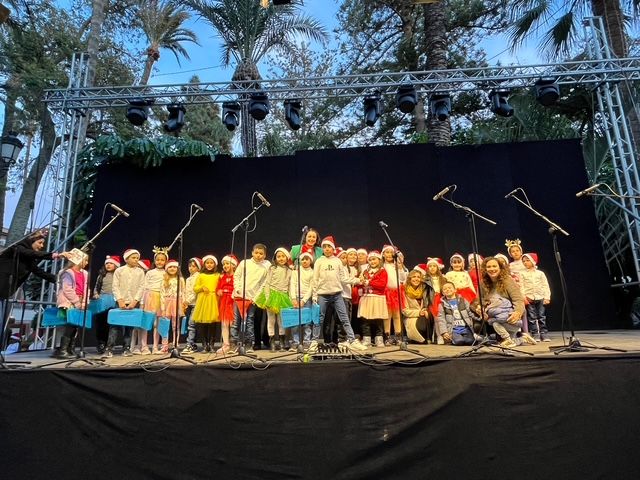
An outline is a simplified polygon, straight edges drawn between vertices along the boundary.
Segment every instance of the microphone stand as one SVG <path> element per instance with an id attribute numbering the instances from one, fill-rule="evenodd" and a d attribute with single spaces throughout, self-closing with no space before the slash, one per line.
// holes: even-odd
<path id="1" fill-rule="evenodd" d="M 154 363 L 159 360 L 164 360 L 170 358 L 176 358 L 196 366 L 198 362 L 194 361 L 192 356 L 181 355 L 178 347 L 180 332 L 180 284 L 181 274 L 180 269 L 182 264 L 183 250 L 183 238 L 184 232 L 190 225 L 195 216 L 201 211 L 198 207 L 194 209 L 192 204 L 190 211 L 189 219 L 178 233 L 167 250 L 169 253 L 176 244 L 178 244 L 178 274 L 176 288 L 176 294 L 175 311 L 176 319 L 174 328 L 173 319 L 169 319 L 171 323 L 170 331 L 174 334 L 173 343 L 169 356 L 152 361 L 148 363 Z"/>
<path id="2" fill-rule="evenodd" d="M 401 287 L 399 279 L 398 263 L 397 262 L 398 255 L 397 254 L 398 250 L 388 234 L 387 229 L 388 225 L 381 221 L 380 220 L 379 225 L 383 231 L 389 243 L 393 248 L 393 256 L 396 280 L 397 288 L 398 305 L 400 317 L 401 329 L 400 334 L 401 338 L 398 344 L 398 348 L 374 354 L 374 356 L 381 355 L 393 352 L 402 351 L 409 352 L 425 359 L 429 359 L 429 356 L 423 354 L 417 350 L 408 348 L 407 342 L 405 340 L 406 338 L 404 324 L 402 316 L 402 303 Z"/>
<path id="3" fill-rule="evenodd" d="M 499 344 L 493 344 L 489 343 L 487 335 L 487 324 L 484 318 L 485 314 L 484 309 L 484 302 L 481 285 L 481 278 L 479 274 L 479 270 L 477 258 L 479 248 L 478 247 L 477 233 L 475 221 L 476 217 L 492 225 L 496 225 L 496 222 L 478 213 L 469 207 L 464 205 L 459 204 L 448 198 L 441 196 L 440 199 L 450 204 L 458 211 L 462 211 L 467 218 L 469 226 L 469 233 L 471 242 L 472 252 L 476 261 L 476 271 L 478 279 L 478 298 L 480 306 L 480 315 L 483 327 L 482 336 L 483 340 L 472 346 L 470 350 L 461 353 L 456 357 L 462 357 L 469 356 L 477 352 L 483 348 L 499 348 L 502 355 L 508 355 L 507 350 L 528 355 L 533 356 L 533 353 L 502 346 Z M 473 325 L 471 329 L 473 333 Z M 492 349 L 491 353 L 495 353 Z"/>
<path id="4" fill-rule="evenodd" d="M 246 216 L 236 225 L 231 230 L 234 239 L 237 230 L 242 227 L 244 231 L 243 266 L 244 270 L 243 274 L 242 297 L 241 323 L 237 343 L 237 352 L 236 357 L 243 356 L 262 362 L 265 362 L 255 354 L 246 353 L 245 343 L 246 326 L 248 310 L 245 297 L 246 293 L 247 261 L 248 257 L 248 241 L 249 221 L 256 213 L 265 204 L 263 200 L 258 206 L 252 206 L 252 211 Z M 225 354 L 220 358 L 211 359 L 205 363 L 212 363 L 222 359 L 226 359 L 228 355 Z M 252 203 L 254 197 L 252 195 Z"/>
<path id="5" fill-rule="evenodd" d="M 559 347 L 549 347 L 550 351 L 557 355 L 564 352 L 586 352 L 590 349 L 599 349 L 622 352 L 627 352 L 625 350 L 609 347 L 590 345 L 583 345 L 577 337 L 575 333 L 571 312 L 566 281 L 562 267 L 561 256 L 558 248 L 557 233 L 559 232 L 566 236 L 570 234 L 544 215 L 533 208 L 526 197 L 525 193 L 526 202 L 525 202 L 512 193 L 511 197 L 525 207 L 535 215 L 545 221 L 549 227 L 548 231 L 551 236 L 552 240 L 554 255 L 560 279 L 562 292 L 564 297 L 563 310 L 566 314 L 571 334 L 569 339 L 569 343 Z M 564 329 L 563 331 L 563 340 L 564 338 Z"/>
<path id="6" fill-rule="evenodd" d="M 90 260 L 91 254 L 95 247 L 95 241 L 124 213 L 120 210 L 116 210 L 116 214 L 90 239 L 79 249 L 87 255 L 87 279 L 85 286 L 83 301 L 83 319 L 81 329 L 80 351 L 76 354 L 76 358 L 54 362 L 43 365 L 39 365 L 37 368 L 45 367 L 60 364 L 66 364 L 68 366 L 76 362 L 83 362 L 93 366 L 98 365 L 103 366 L 105 359 L 99 358 L 87 359 L 84 349 L 85 344 L 86 322 L 88 305 L 91 291 L 90 286 L 91 273 Z"/>

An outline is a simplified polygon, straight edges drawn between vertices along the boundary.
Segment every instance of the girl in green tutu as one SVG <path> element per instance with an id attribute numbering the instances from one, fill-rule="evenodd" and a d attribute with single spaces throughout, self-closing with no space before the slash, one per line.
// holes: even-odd
<path id="1" fill-rule="evenodd" d="M 293 305 L 288 293 L 291 271 L 289 264 L 291 258 L 287 249 L 280 247 L 274 251 L 273 263 L 269 268 L 262 292 L 258 296 L 255 301 L 255 304 L 267 311 L 268 322 L 267 326 L 269 337 L 271 351 L 276 351 L 276 337 L 275 326 L 277 320 L 278 326 L 278 333 L 280 340 L 278 348 L 284 349 L 285 331 L 283 327 L 280 311 L 284 308 L 292 308 Z"/>

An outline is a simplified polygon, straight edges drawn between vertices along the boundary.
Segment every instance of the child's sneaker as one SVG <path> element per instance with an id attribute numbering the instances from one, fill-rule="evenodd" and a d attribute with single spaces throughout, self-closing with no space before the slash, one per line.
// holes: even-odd
<path id="1" fill-rule="evenodd" d="M 140 352 L 141 355 L 150 355 L 151 353 L 150 349 L 148 347 L 144 347 Z"/>
<path id="2" fill-rule="evenodd" d="M 122 356 L 127 357 L 129 357 L 133 355 L 130 349 L 129 348 L 125 348 L 122 354 Z"/>
<path id="3" fill-rule="evenodd" d="M 113 357 L 113 353 L 112 350 L 107 348 L 104 353 L 104 356 L 108 358 L 109 358 Z"/>
<path id="4" fill-rule="evenodd" d="M 444 338 L 440 335 L 438 335 L 437 338 L 437 345 L 444 345 L 445 343 Z"/>
<path id="5" fill-rule="evenodd" d="M 380 348 L 385 346 L 385 344 L 382 336 L 376 336 L 375 339 L 375 347 L 376 347 Z M 365 344 L 363 345 L 367 346 L 369 345 Z"/>
<path id="6" fill-rule="evenodd" d="M 133 349 L 132 352 L 133 355 L 140 355 L 142 354 L 140 348 L 137 347 Z"/>
<path id="7" fill-rule="evenodd" d="M 310 344 L 307 350 L 307 353 L 312 354 L 314 354 L 318 352 L 318 342 L 315 340 L 313 340 Z"/>
<path id="8" fill-rule="evenodd" d="M 358 339 L 355 340 L 351 342 L 345 342 L 348 349 L 358 351 L 363 351 L 367 350 L 367 347 L 360 342 Z"/>
<path id="9" fill-rule="evenodd" d="M 525 332 L 522 332 L 522 334 L 520 338 L 523 344 L 534 345 L 537 343 L 535 339 L 529 334 Z"/>
<path id="10" fill-rule="evenodd" d="M 499 346 L 505 348 L 513 348 L 517 346 L 517 345 L 513 339 L 509 337 L 509 338 L 502 340 L 502 342 L 500 342 Z"/>
<path id="11" fill-rule="evenodd" d="M 159 348 L 154 348 L 152 352 L 153 355 L 161 355 L 163 353 L 161 349 Z"/>
<path id="12" fill-rule="evenodd" d="M 197 349 L 194 350 L 194 347 L 190 344 L 188 344 L 184 349 L 182 353 L 188 354 L 197 352 Z"/>
<path id="13" fill-rule="evenodd" d="M 542 342 L 551 342 L 551 340 L 546 333 L 544 333 L 540 335 L 540 337 Z"/>

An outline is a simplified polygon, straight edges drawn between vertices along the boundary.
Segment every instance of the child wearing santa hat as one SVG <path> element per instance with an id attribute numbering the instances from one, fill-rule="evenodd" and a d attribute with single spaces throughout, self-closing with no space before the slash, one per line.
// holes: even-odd
<path id="1" fill-rule="evenodd" d="M 522 255 L 522 261 L 526 270 L 520 273 L 523 291 L 527 302 L 525 308 L 527 314 L 526 319 L 528 323 L 530 334 L 538 341 L 549 342 L 548 332 L 546 320 L 546 307 L 550 302 L 551 293 L 547 278 L 544 272 L 537 268 L 538 256 L 536 253 L 526 253 Z"/>
<path id="2" fill-rule="evenodd" d="M 162 316 L 169 319 L 171 323 L 171 334 L 172 332 L 171 344 L 177 345 L 177 338 L 180 334 L 178 328 L 178 320 L 184 314 L 185 294 L 186 287 L 184 279 L 181 274 L 178 261 L 169 258 L 165 265 L 165 272 L 161 288 Z M 169 337 L 162 337 L 162 353 L 169 353 Z"/>
<path id="3" fill-rule="evenodd" d="M 293 305 L 288 293 L 291 275 L 291 269 L 289 268 L 290 254 L 286 248 L 280 247 L 275 250 L 273 258 L 273 263 L 269 268 L 262 290 L 255 300 L 256 305 L 266 310 L 268 322 L 267 326 L 270 348 L 272 352 L 285 347 L 285 333 L 280 312 L 284 308 L 291 308 Z M 275 329 L 276 321 L 278 326 L 279 343 L 276 342 L 276 334 Z"/>
<path id="4" fill-rule="evenodd" d="M 384 333 L 386 337 L 386 345 L 392 345 L 396 344 L 396 337 L 401 341 L 402 330 L 401 315 L 401 308 L 398 290 L 402 291 L 403 281 L 406 276 L 403 271 L 401 265 L 393 261 L 397 251 L 392 245 L 385 245 L 380 253 L 384 259 L 383 267 L 387 274 L 387 285 L 385 290 L 388 312 L 388 316 L 384 321 Z M 391 335 L 391 320 L 393 320 L 394 330 L 394 335 Z"/>
<path id="5" fill-rule="evenodd" d="M 194 286 L 194 290 L 197 296 L 193 316 L 197 331 L 203 345 L 204 352 L 212 352 L 214 344 L 215 323 L 219 322 L 218 296 L 217 292 L 220 275 L 217 271 L 218 260 L 213 254 L 209 254 L 202 257 L 204 267 L 197 279 Z"/>
<path id="6" fill-rule="evenodd" d="M 124 251 L 123 258 L 125 264 L 115 270 L 113 280 L 113 293 L 119 309 L 133 309 L 138 307 L 142 298 L 145 274 L 143 270 L 139 267 L 140 254 L 138 250 L 131 248 Z M 124 339 L 123 357 L 132 355 L 130 348 L 132 339 L 131 336 L 132 328 L 118 325 L 110 325 L 109 330 L 109 335 L 105 352 L 109 358 L 113 355 L 112 351 L 118 337 L 118 333 L 122 332 Z"/>
<path id="7" fill-rule="evenodd" d="M 439 344 L 444 344 L 444 340 L 442 334 L 439 330 L 438 323 L 434 321 L 438 314 L 439 307 L 442 299 L 441 286 L 448 281 L 442 271 L 445 266 L 443 260 L 438 257 L 428 257 L 425 265 L 427 272 L 425 276 L 425 281 L 427 288 L 427 292 L 429 316 L 429 323 L 434 325 L 433 332 L 436 338 L 426 338 L 427 342 L 434 341 Z"/>
<path id="8" fill-rule="evenodd" d="M 312 307 L 312 299 L 313 255 L 308 252 L 304 252 L 299 257 L 296 266 L 299 262 L 299 268 L 296 269 L 291 276 L 289 290 L 289 295 L 295 308 Z M 303 345 L 308 349 L 313 335 L 312 328 L 318 338 L 319 334 L 319 324 L 308 323 L 303 326 L 304 332 Z M 293 327 L 291 330 L 293 341 L 290 350 L 295 352 L 300 341 L 300 332 L 298 332 L 298 327 Z"/>
<path id="9" fill-rule="evenodd" d="M 457 293 L 466 299 L 470 303 L 475 299 L 477 295 L 471 278 L 468 272 L 464 269 L 465 265 L 464 257 L 458 253 L 454 253 L 450 258 L 450 270 L 445 275 L 447 280 L 455 285 Z"/>
<path id="10" fill-rule="evenodd" d="M 363 337 L 363 345 L 366 347 L 370 346 L 373 338 L 376 347 L 385 347 L 383 336 L 384 331 L 383 327 L 384 323 L 389 317 L 387 302 L 385 293 L 388 282 L 388 275 L 386 270 L 382 266 L 382 256 L 379 252 L 374 250 L 368 253 L 368 260 L 369 268 L 361 275 L 361 281 L 364 291 L 359 303 L 358 310 L 358 315 L 362 320 L 361 326 Z"/>
<path id="11" fill-rule="evenodd" d="M 185 302 L 187 306 L 185 313 L 187 320 L 187 344 L 183 352 L 186 353 L 196 353 L 198 350 L 197 346 L 195 342 L 196 338 L 196 330 L 195 323 L 192 318 L 192 313 L 195 306 L 196 298 L 196 294 L 194 290 L 195 282 L 199 275 L 202 268 L 202 259 L 198 257 L 193 257 L 189 259 L 188 266 L 189 276 L 185 282 Z"/>
<path id="12" fill-rule="evenodd" d="M 115 270 L 121 266 L 121 260 L 119 256 L 113 255 L 108 255 L 105 259 L 103 267 L 100 269 L 93 292 L 93 298 L 98 299 L 102 297 L 106 302 L 115 304 L 115 299 L 113 296 L 113 278 Z M 104 354 L 107 345 L 109 326 L 107 322 L 108 313 L 109 309 L 99 312 L 93 314 L 93 322 L 95 326 L 95 331 L 97 343 L 96 349 L 99 354 Z"/>
<path id="13" fill-rule="evenodd" d="M 163 353 L 159 343 L 160 337 L 158 330 L 158 318 L 162 316 L 162 310 L 161 291 L 165 273 L 165 266 L 168 259 L 168 248 L 154 247 L 153 251 L 154 253 L 153 262 L 156 267 L 146 272 L 144 281 L 142 307 L 145 312 L 153 313 L 156 317 L 153 330 L 153 354 L 159 354 Z M 147 343 L 147 331 L 141 328 L 136 328 L 133 333 L 132 344 L 132 350 L 133 354 L 141 354 L 145 355 L 149 354 L 149 349 Z"/>
<path id="14" fill-rule="evenodd" d="M 336 313 L 346 332 L 347 341 L 341 342 L 340 346 L 351 350 L 360 351 L 367 349 L 360 341 L 355 338 L 342 296 L 342 283 L 359 283 L 360 279 L 350 279 L 344 265 L 334 254 L 336 245 L 333 236 L 326 236 L 321 243 L 323 256 L 318 259 L 314 265 L 313 288 L 313 296 L 317 301 L 320 307 L 320 321 L 321 329 L 329 306 L 333 305 Z M 314 335 L 308 351 L 312 352 L 317 351 L 317 343 L 318 337 Z"/>
<path id="15" fill-rule="evenodd" d="M 234 318 L 234 303 L 233 299 L 234 281 L 234 276 L 235 270 L 238 264 L 238 260 L 234 254 L 230 253 L 222 258 L 222 265 L 223 273 L 218 282 L 217 293 L 219 301 L 219 316 L 221 324 L 222 344 L 221 348 L 215 353 L 220 354 L 225 354 L 229 352 L 231 348 L 230 341 L 230 328 Z"/>

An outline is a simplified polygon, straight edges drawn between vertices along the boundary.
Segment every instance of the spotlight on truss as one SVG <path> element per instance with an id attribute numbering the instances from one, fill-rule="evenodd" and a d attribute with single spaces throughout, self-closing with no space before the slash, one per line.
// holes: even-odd
<path id="1" fill-rule="evenodd" d="M 451 99 L 449 94 L 433 94 L 430 98 L 430 108 L 432 116 L 436 117 L 440 121 L 445 121 L 449 117 L 451 110 Z"/>
<path id="2" fill-rule="evenodd" d="M 240 112 L 241 108 L 239 102 L 224 102 L 222 105 L 222 121 L 225 126 L 229 131 L 233 131 L 239 124 Z"/>
<path id="3" fill-rule="evenodd" d="M 301 121 L 300 110 L 302 107 L 302 102 L 298 99 L 288 99 L 284 101 L 285 117 L 286 122 L 292 130 L 297 130 L 301 128 Z"/>
<path id="4" fill-rule="evenodd" d="M 184 125 L 184 119 L 186 111 L 184 105 L 180 104 L 171 104 L 166 107 L 169 112 L 169 116 L 168 120 L 164 123 L 163 127 L 165 131 L 170 132 L 174 132 L 180 130 Z"/>
<path id="5" fill-rule="evenodd" d="M 372 94 L 365 97 L 363 102 L 364 106 L 364 116 L 366 125 L 371 127 L 375 124 L 377 120 L 380 116 L 381 105 L 380 104 L 380 92 L 376 92 Z"/>
<path id="6" fill-rule="evenodd" d="M 399 88 L 396 95 L 396 105 L 399 110 L 404 113 L 411 113 L 414 109 L 417 103 L 418 99 L 417 92 L 415 88 L 412 84 L 408 83 L 406 84 L 402 84 Z"/>
<path id="7" fill-rule="evenodd" d="M 560 89 L 554 78 L 544 77 L 535 82 L 534 87 L 535 97 L 540 104 L 547 107 L 555 104 L 560 96 Z"/>
<path id="8" fill-rule="evenodd" d="M 250 94 L 249 109 L 249 114 L 255 119 L 261 121 L 268 115 L 270 110 L 270 106 L 268 98 L 266 93 L 262 92 Z"/>
<path id="9" fill-rule="evenodd" d="M 509 90 L 504 89 L 492 90 L 489 95 L 490 103 L 490 110 L 497 115 L 505 117 L 509 117 L 513 115 L 514 111 L 513 107 L 508 103 Z"/>

